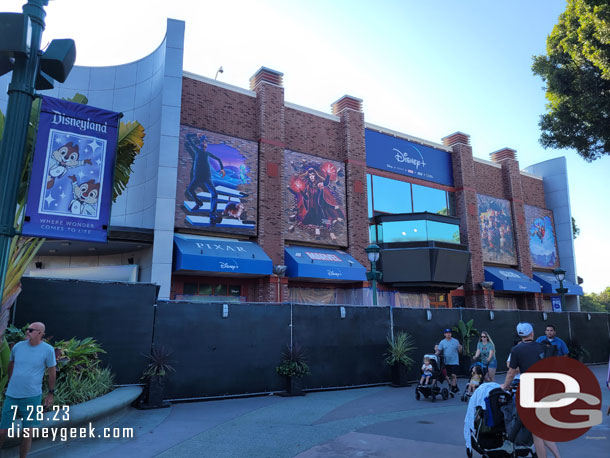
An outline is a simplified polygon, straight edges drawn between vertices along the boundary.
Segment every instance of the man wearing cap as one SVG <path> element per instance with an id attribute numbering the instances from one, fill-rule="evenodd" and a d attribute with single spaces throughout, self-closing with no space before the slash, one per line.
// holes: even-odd
<path id="1" fill-rule="evenodd" d="M 445 338 L 435 347 L 436 353 L 439 354 L 442 350 L 447 374 L 451 374 L 451 391 L 455 393 L 459 391 L 457 384 L 457 373 L 459 369 L 459 354 L 462 350 L 462 347 L 458 340 L 452 337 L 452 331 L 449 327 L 443 330 Z"/>
<path id="2" fill-rule="evenodd" d="M 516 328 L 518 336 L 522 339 L 520 343 L 514 346 L 511 350 L 509 358 L 509 369 L 507 373 L 505 381 L 501 386 L 504 391 L 509 389 L 518 369 L 520 373 L 524 373 L 533 365 L 544 357 L 545 350 L 542 344 L 534 340 L 534 331 L 531 323 L 519 323 Z M 536 452 L 539 458 L 547 458 L 546 447 L 548 447 L 556 458 L 560 457 L 557 445 L 553 442 L 544 440 L 532 433 Z"/>

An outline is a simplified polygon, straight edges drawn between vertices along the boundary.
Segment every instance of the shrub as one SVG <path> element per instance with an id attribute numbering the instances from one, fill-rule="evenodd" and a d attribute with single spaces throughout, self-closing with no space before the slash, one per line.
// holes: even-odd
<path id="1" fill-rule="evenodd" d="M 301 346 L 295 343 L 294 342 L 292 348 L 288 345 L 286 351 L 282 354 L 283 360 L 276 368 L 276 372 L 280 375 L 292 377 L 302 377 L 310 374 L 310 370 L 306 360 L 305 353 Z"/>
<path id="2" fill-rule="evenodd" d="M 54 344 L 57 362 L 57 379 L 55 388 L 54 403 L 58 405 L 72 405 L 90 400 L 112 391 L 114 380 L 109 368 L 100 368 L 99 353 L 106 353 L 92 337 L 80 340 L 73 338 L 67 341 L 59 341 Z M 43 386 L 44 396 L 48 391 L 48 381 L 46 376 Z"/>
<path id="3" fill-rule="evenodd" d="M 408 368 L 409 368 L 413 365 L 414 361 L 411 355 L 416 348 L 414 345 L 414 338 L 404 331 L 398 331 L 395 336 L 394 341 L 392 341 L 391 336 L 387 336 L 388 347 L 388 351 L 385 355 L 385 363 L 391 366 L 398 364 L 402 364 Z"/>

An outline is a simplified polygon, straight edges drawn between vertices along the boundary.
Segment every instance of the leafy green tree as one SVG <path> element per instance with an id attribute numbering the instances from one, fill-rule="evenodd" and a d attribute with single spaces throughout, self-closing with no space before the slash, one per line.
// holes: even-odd
<path id="1" fill-rule="evenodd" d="M 610 287 L 606 287 L 604 291 L 599 294 L 594 293 L 586 294 L 582 297 L 580 302 L 582 311 L 593 312 L 605 312 L 610 313 Z"/>
<path id="2" fill-rule="evenodd" d="M 574 148 L 583 159 L 592 161 L 610 153 L 610 3 L 606 0 L 568 0 L 566 9 L 560 16 L 558 22 L 547 39 L 547 55 L 534 56 L 532 69 L 535 74 L 541 77 L 545 84 L 548 113 L 542 115 L 540 122 L 541 134 L 540 143 L 546 148 Z"/>

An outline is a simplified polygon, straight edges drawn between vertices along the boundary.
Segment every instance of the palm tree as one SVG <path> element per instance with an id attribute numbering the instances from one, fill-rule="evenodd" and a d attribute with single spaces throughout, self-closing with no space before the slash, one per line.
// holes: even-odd
<path id="1" fill-rule="evenodd" d="M 7 326 L 11 308 L 21 291 L 21 285 L 20 281 L 27 267 L 34 258 L 44 242 L 45 238 L 30 237 L 17 235 L 12 238 L 0 313 L 0 339 L 2 343 L 0 347 L 0 354 L 5 344 L 3 337 Z M 113 187 L 113 203 L 120 196 L 127 186 L 132 170 L 132 166 L 143 145 L 145 133 L 143 126 L 136 121 L 127 123 L 121 122 L 119 128 L 115 169 Z M 14 226 L 19 233 L 22 226 L 32 160 L 40 111 L 40 99 L 36 99 L 33 103 L 29 123 L 24 164 L 22 171 L 15 218 Z M 68 101 L 85 104 L 89 102 L 83 94 L 77 94 Z M 3 135 L 5 116 L 0 112 L 0 139 Z M 0 378 L 2 377 L 0 367 Z"/>

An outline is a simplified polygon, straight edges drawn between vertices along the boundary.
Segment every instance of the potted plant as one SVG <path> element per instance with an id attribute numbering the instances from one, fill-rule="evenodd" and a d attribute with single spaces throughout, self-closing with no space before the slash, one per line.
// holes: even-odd
<path id="1" fill-rule="evenodd" d="M 461 343 L 462 347 L 462 354 L 460 358 L 461 364 L 460 368 L 463 374 L 468 375 L 470 366 L 472 362 L 472 357 L 476 351 L 476 343 L 474 349 L 471 349 L 471 340 L 477 341 L 481 333 L 474 327 L 474 320 L 470 319 L 467 323 L 462 320 L 458 321 L 457 325 L 452 327 L 453 332 L 457 335 L 458 339 Z"/>
<path id="2" fill-rule="evenodd" d="M 580 362 L 584 362 L 585 358 L 590 360 L 590 354 L 587 349 L 582 346 L 578 341 L 574 339 L 570 339 L 567 344 L 569 352 L 568 356 L 579 361 Z"/>
<path id="3" fill-rule="evenodd" d="M 284 376 L 286 380 L 286 393 L 291 396 L 304 395 L 302 391 L 302 377 L 310 374 L 310 370 L 306 360 L 305 353 L 301 346 L 295 343 L 292 346 L 288 345 L 282 356 L 282 361 L 276 368 L 276 372 L 280 375 Z"/>
<path id="4" fill-rule="evenodd" d="M 153 347 L 150 355 L 144 355 L 150 360 L 142 378 L 146 381 L 146 388 L 143 401 L 138 406 L 145 409 L 169 407 L 169 402 L 164 401 L 164 396 L 165 378 L 168 373 L 175 372 L 172 363 L 171 357 L 172 353 L 163 347 Z"/>
<path id="5" fill-rule="evenodd" d="M 391 335 L 387 337 L 388 345 L 388 351 L 385 355 L 385 363 L 391 366 L 392 386 L 397 387 L 401 387 L 408 386 L 408 369 L 413 365 L 414 361 L 411 355 L 415 349 L 413 337 L 405 332 L 401 331 L 397 333 L 392 341 Z"/>

